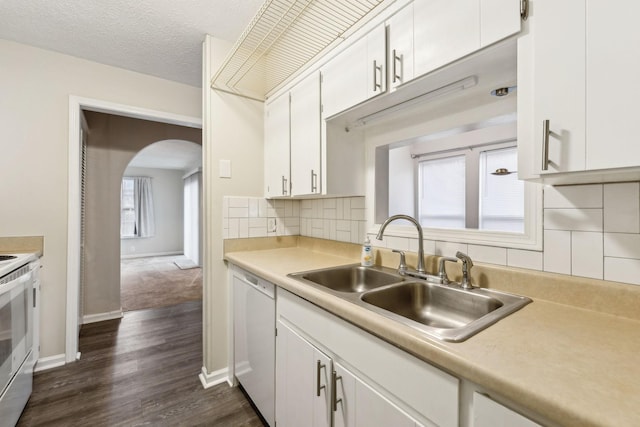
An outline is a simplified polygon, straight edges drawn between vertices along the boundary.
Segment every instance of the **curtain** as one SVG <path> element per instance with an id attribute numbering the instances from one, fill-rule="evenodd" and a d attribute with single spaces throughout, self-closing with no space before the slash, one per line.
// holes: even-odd
<path id="1" fill-rule="evenodd" d="M 152 237 L 155 233 L 155 225 L 153 199 L 150 177 L 136 177 L 134 180 L 134 209 L 136 218 L 135 225 L 135 235 L 141 237 Z"/>

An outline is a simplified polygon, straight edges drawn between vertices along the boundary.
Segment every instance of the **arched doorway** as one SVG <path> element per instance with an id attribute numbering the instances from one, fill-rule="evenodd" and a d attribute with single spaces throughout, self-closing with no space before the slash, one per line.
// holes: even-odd
<path id="1" fill-rule="evenodd" d="M 120 235 L 121 271 L 120 294 L 122 311 L 129 311 L 177 304 L 202 298 L 201 241 L 201 227 L 202 150 L 199 144 L 182 140 L 162 140 L 149 145 L 136 154 L 123 173 L 121 186 Z"/>
<path id="2" fill-rule="evenodd" d="M 90 111 L 84 111 L 88 128 L 86 155 L 86 172 L 83 209 L 82 270 L 81 284 L 82 294 L 82 323 L 89 323 L 122 316 L 120 292 L 120 275 L 121 241 L 120 237 L 121 215 L 120 203 L 122 178 L 128 166 L 138 153 L 160 141 L 182 141 L 177 144 L 196 144 L 201 147 L 201 129 Z"/>

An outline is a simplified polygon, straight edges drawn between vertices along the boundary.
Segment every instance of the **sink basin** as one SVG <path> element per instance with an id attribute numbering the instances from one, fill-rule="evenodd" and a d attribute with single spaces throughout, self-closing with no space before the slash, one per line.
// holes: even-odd
<path id="1" fill-rule="evenodd" d="M 362 267 L 358 265 L 349 265 L 290 274 L 289 276 L 309 285 L 331 293 L 338 297 L 440 340 L 455 342 L 463 341 L 531 302 L 529 298 L 483 288 L 463 289 L 456 284 L 444 285 L 401 276 L 391 269 L 382 267 Z"/>
<path id="2" fill-rule="evenodd" d="M 361 294 L 361 301 L 372 310 L 440 339 L 455 342 L 464 340 L 531 302 L 528 298 L 481 288 L 474 288 L 470 290 L 419 281 L 414 281 L 386 287 Z"/>
<path id="3" fill-rule="evenodd" d="M 436 328 L 442 328 L 449 329 L 462 327 L 503 306 L 502 302 L 495 298 L 452 288 L 437 286 L 420 282 L 409 282 L 401 285 L 369 292 L 362 295 L 362 301 L 416 322 Z"/>
<path id="4" fill-rule="evenodd" d="M 334 291 L 348 293 L 359 293 L 394 283 L 398 283 L 404 281 L 403 277 L 390 270 L 374 267 L 363 267 L 359 265 L 350 265 L 293 274 L 291 276 Z"/>

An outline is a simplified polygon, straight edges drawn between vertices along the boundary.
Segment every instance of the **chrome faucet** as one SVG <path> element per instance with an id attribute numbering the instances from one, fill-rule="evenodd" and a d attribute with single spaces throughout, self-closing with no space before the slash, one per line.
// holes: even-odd
<path id="1" fill-rule="evenodd" d="M 407 215 L 400 214 L 398 215 L 394 215 L 386 219 L 381 226 L 377 235 L 377 240 L 382 240 L 384 231 L 389 224 L 390 223 L 395 220 L 403 219 L 408 221 L 414 224 L 418 231 L 418 243 L 419 247 L 418 252 L 418 263 L 416 269 L 417 273 L 425 274 L 424 261 L 423 236 L 423 231 L 421 226 L 418 221 L 414 218 Z"/>
<path id="2" fill-rule="evenodd" d="M 473 266 L 473 262 L 469 256 L 459 251 L 456 253 L 456 257 L 462 261 L 462 279 L 459 285 L 464 289 L 472 289 L 473 287 L 470 280 L 470 271 Z"/>

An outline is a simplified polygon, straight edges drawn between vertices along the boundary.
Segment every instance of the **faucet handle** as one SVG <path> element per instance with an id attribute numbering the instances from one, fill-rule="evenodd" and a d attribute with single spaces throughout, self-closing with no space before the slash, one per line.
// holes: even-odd
<path id="1" fill-rule="evenodd" d="M 449 284 L 450 282 L 447 275 L 445 267 L 445 263 L 448 262 L 453 262 L 457 263 L 458 259 L 457 258 L 449 257 L 442 257 L 439 259 L 438 266 L 438 276 L 443 284 Z"/>
<path id="2" fill-rule="evenodd" d="M 406 261 L 405 252 L 400 250 L 393 249 L 392 252 L 398 253 L 400 256 L 400 263 L 398 267 L 398 273 L 402 275 L 404 275 L 407 270 L 407 266 Z"/>
<path id="3" fill-rule="evenodd" d="M 473 288 L 469 277 L 471 268 L 473 267 L 473 263 L 470 257 L 462 252 L 458 251 L 455 256 L 462 261 L 462 279 L 460 284 L 463 289 L 469 289 Z"/>

